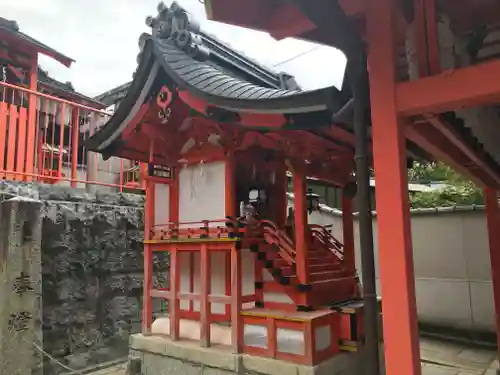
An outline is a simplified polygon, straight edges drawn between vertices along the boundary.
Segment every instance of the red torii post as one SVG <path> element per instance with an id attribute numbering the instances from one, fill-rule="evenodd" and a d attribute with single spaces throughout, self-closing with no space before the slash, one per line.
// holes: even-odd
<path id="1" fill-rule="evenodd" d="M 376 197 L 377 209 L 381 290 L 383 299 L 383 316 L 386 368 L 387 374 L 419 375 L 421 371 L 418 335 L 416 301 L 408 194 L 408 185 L 405 152 L 404 122 L 398 115 L 396 101 L 396 83 L 394 13 L 396 6 L 392 0 L 379 0 L 368 5 L 367 14 L 368 66 L 370 78 L 373 148 L 375 173 L 377 181 Z"/>

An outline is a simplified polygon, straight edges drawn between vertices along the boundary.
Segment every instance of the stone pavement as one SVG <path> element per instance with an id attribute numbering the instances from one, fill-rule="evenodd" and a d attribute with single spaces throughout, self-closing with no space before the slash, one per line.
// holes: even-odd
<path id="1" fill-rule="evenodd" d="M 498 361 L 495 349 L 478 347 L 467 344 L 460 344 L 444 342 L 436 339 L 421 338 L 422 375 L 496 375 L 496 369 L 498 369 Z"/>

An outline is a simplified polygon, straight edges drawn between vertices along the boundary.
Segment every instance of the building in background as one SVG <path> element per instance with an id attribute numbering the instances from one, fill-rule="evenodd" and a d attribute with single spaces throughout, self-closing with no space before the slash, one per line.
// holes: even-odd
<path id="1" fill-rule="evenodd" d="M 101 156 L 85 149 L 83 143 L 107 118 L 106 105 L 97 100 L 77 92 L 69 82 L 60 82 L 52 77 L 38 65 L 38 55 L 42 54 L 53 58 L 69 68 L 72 59 L 23 33 L 16 22 L 0 18 L 0 178 L 21 181 L 35 181 L 53 184 L 69 184 L 74 187 L 92 186 L 121 191 L 125 187 L 140 188 L 140 183 L 134 172 L 130 173 L 130 162 L 117 159 L 106 160 Z"/>

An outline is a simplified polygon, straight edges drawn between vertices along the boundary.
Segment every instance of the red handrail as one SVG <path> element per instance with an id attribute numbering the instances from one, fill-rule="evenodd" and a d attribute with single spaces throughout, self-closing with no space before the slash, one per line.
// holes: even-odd
<path id="1" fill-rule="evenodd" d="M 98 129 L 112 114 L 105 111 L 9 83 L 0 82 L 0 179 L 23 181 L 38 181 L 55 184 L 66 184 L 76 187 L 80 185 L 94 185 L 110 187 L 119 191 L 131 187 L 124 180 L 124 160 L 114 157 L 104 161 L 95 153 L 85 148 L 85 139 L 94 134 Z M 140 186 L 133 186 L 136 190 Z M 139 180 L 143 177 L 140 173 Z"/>
<path id="2" fill-rule="evenodd" d="M 259 221 L 259 225 L 263 232 L 266 242 L 273 245 L 276 245 L 282 258 L 289 264 L 291 265 L 295 264 L 296 253 L 295 250 L 295 245 L 285 232 L 276 226 L 272 221 L 266 220 Z"/>
<path id="3" fill-rule="evenodd" d="M 340 259 L 338 260 L 343 260 L 344 256 L 343 251 L 343 244 L 335 238 L 327 228 L 332 227 L 332 226 L 310 225 L 310 232 L 312 237 L 318 240 L 320 244 L 322 244 L 324 248 L 330 251 Z"/>

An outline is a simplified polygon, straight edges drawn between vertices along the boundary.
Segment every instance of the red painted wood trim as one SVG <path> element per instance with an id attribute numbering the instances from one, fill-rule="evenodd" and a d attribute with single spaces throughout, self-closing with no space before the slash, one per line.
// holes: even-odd
<path id="1" fill-rule="evenodd" d="M 72 165 L 71 174 L 71 186 L 76 189 L 77 184 L 76 180 L 78 179 L 77 167 L 78 163 L 79 139 L 80 132 L 79 119 L 79 114 L 80 112 L 78 108 L 73 108 L 71 115 L 71 132 L 72 136 L 71 141 L 71 167 Z"/>
<path id="2" fill-rule="evenodd" d="M 241 252 L 237 250 L 233 247 L 231 250 L 231 313 L 232 335 L 232 352 L 236 354 L 241 352 L 242 338 L 242 328 L 240 316 L 241 308 L 242 283 L 241 262 Z"/>
<path id="3" fill-rule="evenodd" d="M 378 234 L 381 287 L 384 298 L 384 331 L 386 370 L 388 374 L 420 375 L 421 369 L 418 336 L 415 291 L 415 284 L 408 197 L 408 187 L 405 148 L 405 139 L 398 112 L 403 94 L 405 100 L 411 95 L 411 101 L 420 100 L 424 95 L 413 90 L 409 93 L 402 93 L 399 85 L 407 85 L 396 83 L 395 46 L 394 4 L 389 0 L 380 0 L 375 3 L 371 1 L 367 18 L 367 34 L 369 46 L 369 57 L 372 127 L 374 163 L 377 180 L 376 198 L 377 202 Z M 431 89 L 425 91 L 425 97 L 435 100 L 439 94 Z M 409 84 L 420 83 L 436 77 L 428 77 Z M 462 82 L 462 89 L 470 90 L 466 82 Z"/>
<path id="4" fill-rule="evenodd" d="M 179 290 L 178 280 L 179 276 L 179 262 L 177 249 L 172 245 L 170 253 L 170 283 L 171 297 L 169 305 L 170 323 L 170 332 L 171 338 L 174 342 L 179 339 L 179 319 L 180 321 L 179 313 L 180 309 L 178 296 Z"/>
<path id="5" fill-rule="evenodd" d="M 26 108 L 21 107 L 19 110 L 19 118 L 17 144 L 17 152 L 16 172 L 24 173 L 26 169 L 25 163 L 26 149 L 32 147 L 33 147 L 33 141 L 28 139 L 27 138 L 27 112 Z M 18 175 L 16 179 L 20 180 L 23 179 L 23 175 Z"/>
<path id="6" fill-rule="evenodd" d="M 35 164 L 35 151 L 36 143 L 35 141 L 39 134 L 37 134 L 39 128 L 37 118 L 37 95 L 32 93 L 37 91 L 38 83 L 38 55 L 34 54 L 32 58 L 31 67 L 29 75 L 30 79 L 29 88 L 31 91 L 28 101 L 28 123 L 27 140 L 33 140 L 33 143 L 28 143 L 26 158 L 26 173 L 30 174 L 34 172 Z M 32 181 L 34 177 L 27 176 L 25 181 Z"/>
<path id="7" fill-rule="evenodd" d="M 152 318 L 152 297 L 151 293 L 152 287 L 152 268 L 153 264 L 152 257 L 152 253 L 151 249 L 149 245 L 144 245 L 144 274 L 143 297 L 143 306 L 142 329 L 142 333 L 147 333 L 151 332 Z"/>
<path id="8" fill-rule="evenodd" d="M 201 246 L 200 261 L 200 293 L 201 297 L 200 306 L 200 341 L 202 347 L 210 347 L 210 308 L 209 297 L 211 286 L 211 260 L 206 245 L 202 244 Z"/>
<path id="9" fill-rule="evenodd" d="M 9 116 L 8 133 L 7 156 L 7 162 L 6 171 L 15 171 L 15 152 L 17 129 L 17 125 L 18 113 L 17 106 L 11 104 L 9 107 Z M 16 179 L 16 175 L 11 174 L 7 174 L 6 178 L 10 180 Z"/>

